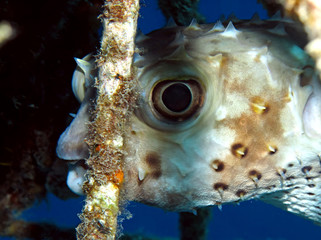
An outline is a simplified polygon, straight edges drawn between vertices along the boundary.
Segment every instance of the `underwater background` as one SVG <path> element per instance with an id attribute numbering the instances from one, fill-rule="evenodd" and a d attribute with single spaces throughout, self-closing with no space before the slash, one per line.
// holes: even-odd
<path id="1" fill-rule="evenodd" d="M 303 239 L 316 240 L 321 240 L 321 227 L 316 226 L 311 222 L 256 200 L 252 200 L 235 205 L 223 205 L 221 211 L 217 207 L 213 207 L 212 214 L 212 219 L 208 228 L 208 239 L 213 240 L 292 240 L 299 240 Z M 122 224 L 124 233 L 136 233 L 149 236 L 172 238 L 179 239 L 178 218 L 178 213 L 167 212 L 157 208 L 151 207 L 136 203 L 129 203 L 127 208 L 132 216 L 128 221 L 125 215 Z M 77 215 L 81 210 L 84 198 L 80 197 L 67 200 L 62 200 L 51 193 L 48 193 L 46 199 L 36 203 L 35 206 L 23 212 L 20 217 L 28 221 L 53 223 L 61 227 L 76 227 L 79 222 Z M 224 0 L 220 1 L 206 0 L 200 0 L 199 11 L 205 16 L 207 22 L 213 22 L 220 18 L 222 14 L 228 15 L 232 13 L 237 17 L 241 19 L 249 19 L 254 13 L 258 12 L 261 18 L 267 18 L 267 14 L 261 5 L 254 0 L 244 0 L 240 1 Z M 156 0 L 146 0 L 141 2 L 141 15 L 139 19 L 139 27 L 145 34 L 163 26 L 167 22 L 158 8 Z M 8 240 L 13 238 L 0 237 L 1 240 Z M 61 115 L 61 119 L 67 116 Z M 69 69 L 71 74 L 73 69 Z"/>

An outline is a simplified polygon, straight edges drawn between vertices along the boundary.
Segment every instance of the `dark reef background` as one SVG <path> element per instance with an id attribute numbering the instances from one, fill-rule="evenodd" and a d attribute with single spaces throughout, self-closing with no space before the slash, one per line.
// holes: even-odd
<path id="1" fill-rule="evenodd" d="M 79 105 L 71 90 L 71 79 L 75 64 L 73 57 L 81 58 L 90 52 L 95 52 L 99 46 L 99 22 L 97 18 L 103 0 L 45 0 L 41 1 L 7 0 L 0 0 L 0 22 L 4 20 L 10 22 L 16 30 L 15 37 L 0 48 L 0 77 L 1 81 L 0 108 L 1 147 L 0 153 L 0 235 L 6 236 L 29 237 L 35 239 L 73 239 L 73 231 L 59 231 L 54 226 L 72 229 L 79 223 L 77 215 L 81 210 L 83 199 L 76 196 L 69 191 L 65 183 L 67 169 L 65 163 L 55 156 L 55 146 L 59 136 L 72 119 L 69 113 L 75 113 Z M 210 223 L 208 239 L 219 240 L 268 240 L 281 240 L 321 239 L 321 228 L 308 221 L 255 200 L 235 205 L 224 205 L 222 212 L 216 208 L 213 211 L 213 218 Z M 125 233 L 138 233 L 151 236 L 179 238 L 178 214 L 169 212 L 135 203 L 131 203 L 127 208 L 133 216 L 130 220 L 124 220 L 122 224 Z M 248 19 L 257 11 L 264 19 L 268 15 L 255 0 L 223 0 L 219 1 L 209 0 L 200 0 L 200 11 L 206 18 L 207 22 L 214 22 L 223 14 L 227 15 L 234 13 L 238 18 Z M 166 20 L 157 6 L 157 0 L 144 0 L 142 4 L 139 27 L 145 34 L 164 25 Z M 30 224 L 30 222 L 42 223 L 42 225 Z M 16 238 L 0 237 L 1 240 Z M 28 209 L 21 214 L 22 209 Z M 16 218 L 22 219 L 16 222 Z"/>

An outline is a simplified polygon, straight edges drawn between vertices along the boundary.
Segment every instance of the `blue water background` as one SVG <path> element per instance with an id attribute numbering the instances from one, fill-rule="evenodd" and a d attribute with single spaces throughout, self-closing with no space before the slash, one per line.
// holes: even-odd
<path id="1" fill-rule="evenodd" d="M 209 234 L 208 239 L 219 240 L 269 240 L 302 240 L 306 239 L 313 240 L 321 240 L 321 228 L 315 225 L 311 222 L 256 200 L 252 200 L 238 205 L 224 205 L 221 212 L 217 207 L 213 207 L 213 216 L 209 228 Z M 133 216 L 130 220 L 124 220 L 122 224 L 124 232 L 135 233 L 140 233 L 153 236 L 179 238 L 178 223 L 178 213 L 166 212 L 161 209 L 151 207 L 136 203 L 131 203 L 127 208 Z M 69 227 L 75 227 L 79 222 L 77 215 L 81 210 L 84 199 L 80 198 L 66 201 L 61 200 L 50 194 L 47 200 L 37 204 L 34 208 L 27 210 L 22 216 L 29 221 L 41 221 L 54 223 L 60 226 Z M 255 12 L 259 13 L 261 17 L 266 18 L 267 14 L 255 0 L 241 0 L 243 1 L 222 0 L 219 2 L 208 0 L 200 0 L 200 11 L 205 15 L 208 22 L 216 21 L 224 13 L 226 17 L 233 12 L 238 18 L 245 19 L 250 18 Z M 158 9 L 156 0 L 142 1 L 141 16 L 139 20 L 139 28 L 145 33 L 164 26 L 165 20 L 161 13 Z M 8 238 L 0 238 L 3 240 Z"/>

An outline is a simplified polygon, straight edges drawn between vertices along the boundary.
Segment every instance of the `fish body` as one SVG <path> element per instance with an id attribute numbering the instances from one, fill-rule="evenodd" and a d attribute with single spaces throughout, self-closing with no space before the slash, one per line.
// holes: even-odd
<path id="1" fill-rule="evenodd" d="M 320 82 L 313 70 L 314 63 L 302 48 L 302 41 L 294 24 L 288 20 L 276 21 L 245 21 L 199 25 L 193 22 L 189 27 L 171 25 L 145 36 L 136 36 L 137 55 L 134 63 L 138 69 L 138 81 L 137 90 L 139 95 L 135 112 L 129 119 L 124 135 L 126 156 L 123 163 L 124 179 L 122 194 L 126 199 L 138 201 L 173 211 L 189 211 L 201 207 L 241 201 L 253 198 L 258 198 L 319 223 L 321 222 L 321 167 L 320 163 L 321 145 L 321 92 Z M 83 152 L 72 148 L 73 135 L 64 133 L 59 141 L 57 151 L 60 157 L 68 160 L 68 153 Z M 83 117 L 81 113 L 74 121 L 79 123 Z M 62 150 L 65 142 L 69 142 L 68 150 Z M 84 100 L 82 104 L 86 105 L 89 101 Z"/>

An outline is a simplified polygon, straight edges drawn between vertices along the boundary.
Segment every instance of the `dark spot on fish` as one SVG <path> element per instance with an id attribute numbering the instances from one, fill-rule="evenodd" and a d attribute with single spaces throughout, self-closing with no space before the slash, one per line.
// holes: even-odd
<path id="1" fill-rule="evenodd" d="M 296 178 L 294 176 L 290 176 L 285 179 L 287 180 L 292 180 Z"/>
<path id="2" fill-rule="evenodd" d="M 286 185 L 286 187 L 293 187 L 295 185 L 293 184 L 290 184 Z"/>
<path id="3" fill-rule="evenodd" d="M 269 112 L 270 108 L 270 106 L 266 105 L 265 106 L 265 110 L 264 108 L 263 114 L 265 114 Z"/>
<path id="4" fill-rule="evenodd" d="M 244 146 L 244 145 L 240 143 L 235 143 L 237 144 L 233 144 L 231 148 L 231 151 L 233 155 L 239 158 L 244 158 L 246 156 L 248 152 L 248 148 Z"/>
<path id="5" fill-rule="evenodd" d="M 269 153 L 271 155 L 275 154 L 278 150 L 277 147 L 274 146 L 273 149 L 275 150 L 270 150 Z"/>
<path id="6" fill-rule="evenodd" d="M 315 194 L 311 192 L 306 193 L 311 196 L 314 196 Z"/>
<path id="7" fill-rule="evenodd" d="M 279 173 L 278 171 L 276 174 L 281 177 L 285 176 L 283 175 L 286 174 L 287 170 L 285 169 L 281 169 Z"/>
<path id="8" fill-rule="evenodd" d="M 289 166 L 287 167 L 293 167 L 295 165 L 291 163 L 287 165 Z"/>
<path id="9" fill-rule="evenodd" d="M 151 152 L 146 155 L 145 160 L 146 163 L 149 167 L 151 171 L 149 173 L 150 177 L 158 179 L 162 174 L 161 165 L 161 161 L 160 157 L 157 153 L 153 152 Z"/>
<path id="10" fill-rule="evenodd" d="M 255 179 L 260 180 L 262 178 L 262 174 L 256 170 L 252 170 L 250 171 L 249 172 L 249 177 L 253 179 L 253 178 L 257 178 Z"/>
<path id="11" fill-rule="evenodd" d="M 154 152 L 150 152 L 152 153 L 148 153 L 145 158 L 145 161 L 150 168 L 153 169 L 160 170 L 161 166 L 161 163 L 160 158 L 158 154 Z"/>
<path id="12" fill-rule="evenodd" d="M 251 99 L 251 104 L 252 110 L 254 113 L 262 115 L 267 113 L 270 109 L 269 105 L 265 100 L 258 96 L 256 96 Z"/>
<path id="13" fill-rule="evenodd" d="M 217 172 L 219 172 L 223 170 L 225 165 L 224 164 L 223 162 L 217 159 L 213 161 L 211 166 L 212 166 L 213 169 Z"/>
<path id="14" fill-rule="evenodd" d="M 162 173 L 161 171 L 154 171 L 150 173 L 150 176 L 155 179 L 157 179 L 161 177 Z"/>
<path id="15" fill-rule="evenodd" d="M 310 166 L 306 166 L 302 168 L 301 171 L 306 174 L 308 172 L 312 170 L 312 167 Z"/>
<path id="16" fill-rule="evenodd" d="M 228 189 L 228 185 L 224 183 L 220 182 L 214 184 L 214 189 L 218 191 L 224 190 L 222 191 L 224 191 Z"/>
<path id="17" fill-rule="evenodd" d="M 245 196 L 247 192 L 245 190 L 241 189 L 239 189 L 236 193 L 237 196 L 241 198 Z"/>
<path id="18" fill-rule="evenodd" d="M 316 186 L 315 184 L 308 184 L 309 187 L 312 188 Z"/>
<path id="19" fill-rule="evenodd" d="M 136 131 L 133 130 L 130 132 L 132 135 L 136 135 Z"/>

